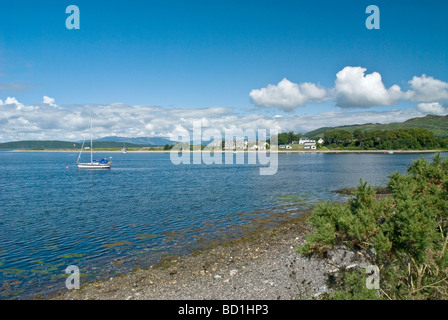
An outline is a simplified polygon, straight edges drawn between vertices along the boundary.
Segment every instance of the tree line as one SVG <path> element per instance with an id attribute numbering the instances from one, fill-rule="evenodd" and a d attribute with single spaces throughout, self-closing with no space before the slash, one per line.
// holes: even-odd
<path id="1" fill-rule="evenodd" d="M 380 130 L 368 131 L 361 131 L 359 128 L 351 132 L 339 129 L 325 132 L 323 138 L 324 142 L 323 145 L 331 149 L 359 149 L 366 150 L 371 149 L 384 150 L 391 149 L 395 150 L 402 149 L 417 149 L 415 150 L 444 148 L 448 147 L 448 139 L 440 139 L 435 137 L 434 133 L 426 129 L 417 128 L 413 129 Z"/>
<path id="2" fill-rule="evenodd" d="M 300 133 L 295 133 L 291 131 L 290 132 L 278 134 L 278 144 L 281 145 L 291 144 L 294 141 L 298 141 L 302 136 L 302 134 Z"/>
<path id="3" fill-rule="evenodd" d="M 340 129 L 331 130 L 324 133 L 323 138 L 324 141 L 322 145 L 330 149 L 379 150 L 418 150 L 431 149 L 448 148 L 448 139 L 441 139 L 436 137 L 432 131 L 425 129 L 418 128 L 414 129 L 379 130 L 369 131 L 362 131 L 358 128 L 352 132 Z M 304 136 L 300 133 L 295 133 L 291 131 L 278 134 L 278 145 L 292 144 L 294 141 L 298 141 Z M 165 145 L 163 150 L 171 150 L 174 145 Z M 270 138 L 266 141 L 270 144 Z M 312 139 L 318 140 L 317 136 Z"/>

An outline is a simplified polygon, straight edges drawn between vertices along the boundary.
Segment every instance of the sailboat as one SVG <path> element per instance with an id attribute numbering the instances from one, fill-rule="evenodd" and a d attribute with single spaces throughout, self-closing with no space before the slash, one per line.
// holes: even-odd
<path id="1" fill-rule="evenodd" d="M 111 164 L 110 159 L 106 159 L 104 158 L 100 160 L 94 160 L 93 157 L 93 149 L 92 130 L 92 120 L 90 123 L 90 134 L 90 162 L 85 163 L 81 163 L 79 162 L 81 157 L 82 152 L 84 148 L 84 140 L 77 160 L 77 167 L 80 169 L 109 169 L 111 168 Z"/>

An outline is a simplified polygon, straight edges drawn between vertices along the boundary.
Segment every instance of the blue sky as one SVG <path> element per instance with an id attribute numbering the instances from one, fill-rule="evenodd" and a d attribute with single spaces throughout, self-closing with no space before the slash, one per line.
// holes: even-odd
<path id="1" fill-rule="evenodd" d="M 398 121 L 433 110 L 439 114 L 445 114 L 448 73 L 448 35 L 448 1 L 349 0 L 339 1 L 230 1 L 132 1 L 18 1 L 0 3 L 0 100 L 12 97 L 25 106 L 42 104 L 43 96 L 51 97 L 59 107 L 70 113 L 81 106 L 105 106 L 119 103 L 131 113 L 134 106 L 157 106 L 160 118 L 179 109 L 203 110 L 207 119 L 207 111 L 223 108 L 221 116 L 249 117 L 255 115 L 266 118 L 279 114 L 295 122 L 302 115 L 314 116 L 328 112 L 344 112 L 353 115 L 364 114 L 366 121 L 378 112 L 380 121 L 386 122 L 385 113 L 400 110 Z M 348 101 L 335 86 L 336 75 L 346 67 L 362 67 L 365 75 L 376 72 L 381 75 L 381 82 L 387 90 L 397 84 L 403 94 L 399 97 L 351 104 L 349 108 L 342 104 Z M 308 82 L 326 90 L 325 97 L 285 106 L 270 99 L 256 98 L 250 92 L 280 83 L 285 77 L 293 86 Z M 408 82 L 415 76 L 422 80 L 423 73 L 432 79 L 441 96 L 432 102 L 424 93 L 412 95 L 409 91 L 418 91 Z M 380 30 L 369 30 L 365 27 L 366 7 L 373 4 L 380 8 Z M 80 30 L 67 30 L 65 8 L 72 3 L 80 8 Z M 13 138 L 11 131 L 0 131 L 0 140 Z M 0 115 L 0 123 L 15 125 L 18 131 L 18 125 Z M 303 132 L 309 128 L 299 125 L 285 128 Z M 419 103 L 434 103 L 433 108 L 429 105 L 416 109 Z M 146 133 L 162 134 L 161 129 Z M 145 135 L 143 130 L 131 134 Z M 34 130 L 44 129 L 39 123 Z"/>

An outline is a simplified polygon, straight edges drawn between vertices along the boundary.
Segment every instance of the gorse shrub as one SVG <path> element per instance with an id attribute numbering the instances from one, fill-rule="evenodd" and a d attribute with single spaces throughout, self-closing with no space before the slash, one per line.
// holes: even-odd
<path id="1" fill-rule="evenodd" d="M 299 252 L 306 255 L 319 254 L 323 255 L 336 245 L 342 245 L 351 250 L 355 250 L 363 254 L 371 264 L 379 266 L 381 275 L 380 292 L 389 298 L 400 299 L 448 299 L 448 160 L 437 154 L 431 162 L 421 158 L 415 161 L 407 168 L 407 174 L 392 173 L 387 183 L 387 187 L 390 191 L 390 197 L 377 199 L 373 188 L 361 181 L 348 203 L 342 204 L 325 202 L 318 205 L 313 212 L 308 221 L 313 227 L 313 232 L 308 235 L 306 244 L 299 248 Z"/>
<path id="2" fill-rule="evenodd" d="M 366 287 L 366 275 L 362 271 L 358 269 L 354 269 L 349 271 L 345 270 L 342 271 L 337 280 L 333 285 L 334 290 L 325 294 L 324 297 L 326 299 L 343 300 L 383 300 L 387 298 L 377 294 L 377 290 L 371 290 Z"/>

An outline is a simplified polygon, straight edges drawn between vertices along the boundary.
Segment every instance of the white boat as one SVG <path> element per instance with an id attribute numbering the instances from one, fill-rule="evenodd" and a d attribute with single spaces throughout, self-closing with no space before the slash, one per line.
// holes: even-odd
<path id="1" fill-rule="evenodd" d="M 84 148 L 84 140 L 77 160 L 77 167 L 80 169 L 93 169 L 97 170 L 110 169 L 111 167 L 111 163 L 110 159 L 103 158 L 103 159 L 98 160 L 94 160 L 93 157 L 93 151 L 92 130 L 92 120 L 91 123 L 91 127 L 90 148 L 90 162 L 84 163 L 79 162 L 81 157 L 82 152 Z"/>

